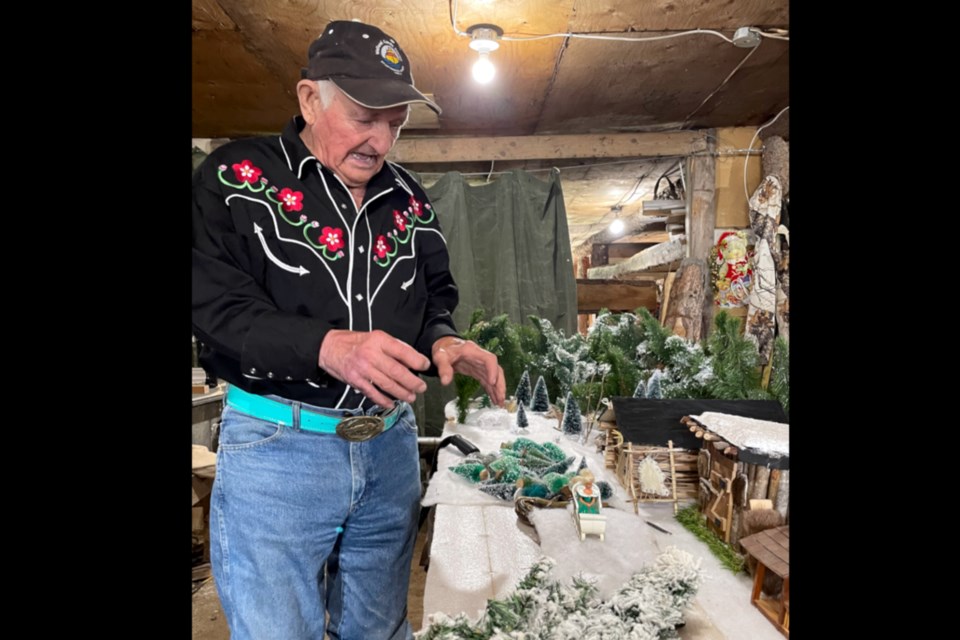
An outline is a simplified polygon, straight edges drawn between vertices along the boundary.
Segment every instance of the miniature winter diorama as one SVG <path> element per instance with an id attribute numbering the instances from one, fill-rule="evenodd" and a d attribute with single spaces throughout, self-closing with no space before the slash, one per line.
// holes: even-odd
<path id="1" fill-rule="evenodd" d="M 573 516 L 581 542 L 585 539 L 586 535 L 598 535 L 602 542 L 605 537 L 606 516 L 601 514 L 602 504 L 600 488 L 595 485 L 595 477 L 589 469 L 584 469 L 579 475 L 570 481 L 570 486 L 573 499 Z"/>
<path id="2" fill-rule="evenodd" d="M 677 629 L 685 624 L 685 613 L 703 582 L 700 560 L 676 547 L 668 547 L 652 564 L 642 567 L 606 599 L 602 599 L 596 586 L 589 581 L 575 578 L 563 583 L 551 575 L 558 561 L 545 556 L 536 561 L 514 591 L 501 598 L 488 600 L 483 615 L 477 620 L 471 620 L 464 612 L 453 616 L 438 612 L 430 616 L 428 625 L 416 635 L 419 640 L 491 640 L 503 638 L 678 638 Z"/>

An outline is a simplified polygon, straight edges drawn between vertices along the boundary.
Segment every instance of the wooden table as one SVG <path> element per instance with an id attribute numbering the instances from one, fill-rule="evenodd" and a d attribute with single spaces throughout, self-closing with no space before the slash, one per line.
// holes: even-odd
<path id="1" fill-rule="evenodd" d="M 744 549 L 758 561 L 751 601 L 785 636 L 789 638 L 789 526 L 776 527 L 739 540 Z M 783 579 L 783 585 L 779 601 L 760 599 L 765 574 L 768 569 Z"/>

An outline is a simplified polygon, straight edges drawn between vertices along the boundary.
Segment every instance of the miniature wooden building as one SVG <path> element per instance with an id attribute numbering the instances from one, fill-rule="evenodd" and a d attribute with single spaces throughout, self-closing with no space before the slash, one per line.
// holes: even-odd
<path id="1" fill-rule="evenodd" d="M 789 639 L 789 526 L 782 526 L 745 537 L 740 542 L 744 549 L 757 560 L 757 569 L 755 573 L 751 602 Z M 771 571 L 784 580 L 779 600 L 762 599 L 762 587 L 766 571 Z"/>
<path id="2" fill-rule="evenodd" d="M 681 420 L 687 416 L 712 411 L 728 411 L 741 415 L 770 420 L 786 420 L 781 406 L 775 401 L 740 400 L 650 399 L 614 397 L 611 405 L 599 416 L 598 427 L 602 433 L 598 448 L 603 451 L 606 467 L 617 470 L 618 478 L 628 494 L 634 497 L 636 510 L 636 496 L 643 494 L 636 473 L 631 473 L 644 458 L 651 454 L 660 464 L 661 469 L 666 476 L 676 481 L 676 498 L 680 500 L 701 498 L 701 478 L 704 474 L 699 467 L 700 450 L 702 443 Z M 673 448 L 674 468 L 670 468 L 669 457 L 662 454 L 669 448 Z M 727 520 L 726 530 L 732 515 L 724 509 L 723 517 Z"/>
<path id="3" fill-rule="evenodd" d="M 749 500 L 769 500 L 782 518 L 781 522 L 788 522 L 789 508 L 789 454 L 788 447 L 789 425 L 785 423 L 760 420 L 715 412 L 705 412 L 699 415 L 684 417 L 683 421 L 694 435 L 703 441 L 698 461 L 701 512 L 706 516 L 707 524 L 725 542 L 736 545 L 743 533 L 743 512 L 749 509 Z"/>
<path id="4" fill-rule="evenodd" d="M 635 513 L 639 513 L 639 504 L 643 502 L 672 502 L 675 515 L 678 510 L 679 485 L 678 480 L 678 456 L 684 456 L 684 493 L 687 495 L 696 491 L 696 485 L 690 483 L 687 477 L 692 475 L 691 470 L 695 470 L 695 457 L 686 452 L 679 453 L 674 449 L 672 441 L 668 441 L 668 447 L 644 446 L 628 443 L 620 448 L 616 464 L 616 474 L 621 484 L 627 491 L 634 506 Z M 646 458 L 652 459 L 660 470 L 663 478 L 663 492 L 654 491 L 644 485 L 640 471 Z"/>

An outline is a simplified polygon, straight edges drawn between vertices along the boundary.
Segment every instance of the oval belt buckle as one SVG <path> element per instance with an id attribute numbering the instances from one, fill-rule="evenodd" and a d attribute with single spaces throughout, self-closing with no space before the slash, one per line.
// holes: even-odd
<path id="1" fill-rule="evenodd" d="M 353 416 L 342 419 L 336 426 L 336 433 L 341 437 L 349 441 L 360 442 L 368 440 L 381 433 L 384 429 L 385 423 L 383 418 L 379 416 Z"/>

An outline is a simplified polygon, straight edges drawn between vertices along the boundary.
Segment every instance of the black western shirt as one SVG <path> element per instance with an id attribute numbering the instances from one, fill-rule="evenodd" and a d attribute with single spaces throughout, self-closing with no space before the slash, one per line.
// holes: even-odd
<path id="1" fill-rule="evenodd" d="M 199 363 L 211 373 L 253 394 L 272 394 L 334 409 L 372 405 L 361 393 L 326 374 L 318 365 L 319 348 L 328 330 L 383 331 L 407 343 L 429 359 L 433 343 L 442 336 L 457 335 L 451 315 L 458 302 L 458 290 L 451 275 L 446 245 L 437 217 L 422 188 L 401 168 L 389 162 L 369 182 L 359 210 L 344 183 L 312 155 L 298 135 L 305 122 L 296 116 L 279 136 L 235 141 L 216 149 L 193 174 L 193 329 L 202 346 Z"/>

